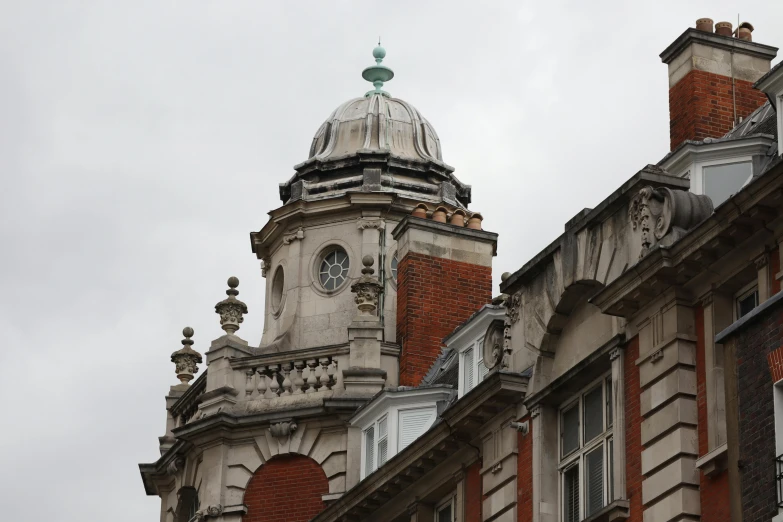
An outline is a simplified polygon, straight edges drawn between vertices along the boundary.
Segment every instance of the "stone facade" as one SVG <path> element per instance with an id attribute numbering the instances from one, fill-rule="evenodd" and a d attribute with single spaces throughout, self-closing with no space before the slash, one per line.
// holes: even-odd
<path id="1" fill-rule="evenodd" d="M 161 522 L 219 521 L 530 522 L 614 521 L 655 522 L 783 519 L 777 512 L 775 456 L 783 453 L 783 389 L 775 386 L 783 377 L 780 330 L 783 224 L 783 160 L 771 159 L 724 203 L 716 205 L 708 196 L 692 190 L 688 176 L 675 176 L 658 166 L 646 165 L 592 209 L 586 209 L 566 223 L 564 233 L 515 272 L 503 274 L 499 296 L 491 297 L 492 264 L 498 235 L 480 229 L 482 217 L 467 210 L 470 193 L 442 160 L 437 134 L 417 110 L 379 90 L 393 74 L 381 62 L 386 52 L 378 48 L 365 76 L 376 89 L 339 107 L 315 135 L 310 157 L 281 188 L 283 204 L 251 238 L 252 251 L 262 260 L 267 281 L 264 334 L 258 347 L 239 337 L 247 307 L 240 301 L 237 279 L 229 279 L 227 297 L 215 306 L 225 333 L 204 350 L 188 327 L 181 348 L 171 355 L 179 381 L 166 395 L 166 425 L 157 462 L 140 465 L 146 492 L 161 497 Z M 688 31 L 666 51 L 673 89 L 689 78 L 722 72 L 725 40 Z M 754 60 L 775 48 L 738 43 L 754 59 L 736 58 L 745 75 L 764 68 Z M 403 142 L 385 143 L 385 137 L 396 127 Z M 699 59 L 711 44 L 712 65 Z M 725 112 L 725 97 L 715 100 Z"/>

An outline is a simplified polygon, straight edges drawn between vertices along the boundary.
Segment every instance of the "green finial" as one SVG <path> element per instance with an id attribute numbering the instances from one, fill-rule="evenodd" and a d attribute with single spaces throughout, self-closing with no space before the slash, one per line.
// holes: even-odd
<path id="1" fill-rule="evenodd" d="M 367 81 L 373 83 L 375 89 L 366 93 L 365 96 L 370 96 L 374 94 L 380 94 L 389 97 L 389 93 L 382 90 L 384 83 L 391 80 L 394 76 L 394 72 L 392 70 L 381 63 L 386 55 L 386 51 L 381 45 L 379 36 L 378 46 L 373 51 L 373 56 L 376 62 L 376 65 L 365 68 L 362 73 L 363 78 Z"/>

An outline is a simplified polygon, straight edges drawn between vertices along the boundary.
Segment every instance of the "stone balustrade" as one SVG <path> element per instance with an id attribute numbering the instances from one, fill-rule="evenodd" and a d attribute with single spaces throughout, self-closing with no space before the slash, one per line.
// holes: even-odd
<path id="1" fill-rule="evenodd" d="M 206 373 L 203 373 L 171 407 L 170 413 L 175 423 L 175 427 L 179 427 L 185 425 L 196 417 L 201 396 L 202 396 L 206 389 Z"/>
<path id="2" fill-rule="evenodd" d="M 314 393 L 321 391 L 331 390 L 336 381 L 337 365 L 337 359 L 331 355 L 308 358 L 291 358 L 291 353 L 281 361 L 261 364 L 245 369 L 246 381 L 244 396 L 244 400 L 255 400 Z"/>

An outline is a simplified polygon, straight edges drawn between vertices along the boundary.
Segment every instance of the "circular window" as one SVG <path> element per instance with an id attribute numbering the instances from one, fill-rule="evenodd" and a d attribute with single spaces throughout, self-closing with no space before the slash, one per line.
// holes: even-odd
<path id="1" fill-rule="evenodd" d="M 280 309 L 284 298 L 284 271 L 282 266 L 278 266 L 273 277 L 271 295 L 271 304 L 273 312 L 277 313 Z"/>
<path id="2" fill-rule="evenodd" d="M 390 266 L 393 279 L 396 283 L 397 280 L 398 272 L 398 261 L 397 252 L 395 252 L 391 260 Z"/>
<path id="3" fill-rule="evenodd" d="M 341 247 L 337 247 L 330 250 L 323 256 L 319 268 L 319 280 L 323 288 L 328 291 L 334 290 L 341 286 L 347 279 L 350 265 L 347 253 Z"/>

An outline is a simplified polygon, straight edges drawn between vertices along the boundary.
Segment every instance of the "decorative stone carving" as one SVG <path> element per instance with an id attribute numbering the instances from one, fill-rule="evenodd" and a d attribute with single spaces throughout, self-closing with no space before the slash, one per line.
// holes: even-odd
<path id="1" fill-rule="evenodd" d="M 223 512 L 223 506 L 219 504 L 215 505 L 211 505 L 197 511 L 195 515 L 191 520 L 193 522 L 201 522 L 210 517 L 216 517 L 220 516 Z"/>
<path id="2" fill-rule="evenodd" d="M 618 358 L 621 354 L 621 352 L 622 348 L 617 347 L 611 350 L 609 355 L 610 361 L 613 361 Z"/>
<path id="3" fill-rule="evenodd" d="M 185 327 L 182 332 L 185 338 L 181 341 L 183 348 L 171 354 L 171 360 L 175 365 L 175 371 L 179 380 L 185 385 L 189 385 L 189 381 L 193 379 L 198 370 L 197 364 L 202 363 L 202 355 L 190 347 L 195 343 L 191 338 L 195 331 L 190 327 Z"/>
<path id="4" fill-rule="evenodd" d="M 768 265 L 769 261 L 769 256 L 766 252 L 759 256 L 754 259 L 754 264 L 757 271 L 761 270 Z"/>
<path id="5" fill-rule="evenodd" d="M 271 424 L 269 430 L 273 437 L 280 439 L 286 438 L 293 434 L 296 430 L 298 426 L 294 420 L 290 421 L 285 421 Z"/>
<path id="6" fill-rule="evenodd" d="M 520 316 L 521 302 L 521 290 L 515 293 L 506 301 L 507 313 L 509 320 L 512 325 L 519 321 Z"/>
<path id="7" fill-rule="evenodd" d="M 356 294 L 354 299 L 360 312 L 360 316 L 374 316 L 378 305 L 379 296 L 383 291 L 383 286 L 374 275 L 374 270 L 372 267 L 374 261 L 372 256 L 367 255 L 362 258 L 363 266 L 362 275 L 351 287 L 351 291 Z"/>
<path id="8" fill-rule="evenodd" d="M 239 282 L 238 278 L 231 276 L 227 282 L 229 288 L 226 292 L 228 298 L 216 304 L 215 309 L 219 315 L 222 329 L 229 334 L 233 334 L 241 327 L 239 326 L 243 321 L 243 314 L 249 313 L 246 304 L 236 298 L 239 293 L 237 289 Z"/>
<path id="9" fill-rule="evenodd" d="M 530 409 L 530 414 L 531 418 L 535 418 L 539 416 L 541 412 L 541 406 L 537 404 Z"/>
<path id="10" fill-rule="evenodd" d="M 266 257 L 261 260 L 261 263 L 262 277 L 266 278 L 268 272 L 271 267 L 271 259 L 267 257 Z"/>
<path id="11" fill-rule="evenodd" d="M 697 195 L 687 191 L 669 189 L 665 187 L 655 188 L 650 186 L 642 188 L 639 192 L 631 201 L 629 208 L 629 218 L 633 230 L 640 229 L 642 248 L 639 257 L 643 257 L 656 246 L 669 246 L 679 239 L 690 229 L 711 215 L 713 211 L 713 205 L 711 199 L 705 195 Z"/>
<path id="12" fill-rule="evenodd" d="M 490 370 L 500 364 L 503 367 L 508 367 L 505 355 L 505 328 L 504 321 L 500 320 L 496 320 L 491 323 L 484 336 L 483 349 L 483 362 Z"/>
<path id="13" fill-rule="evenodd" d="M 283 235 L 283 241 L 284 245 L 290 245 L 293 241 L 297 240 L 301 240 L 305 237 L 303 228 L 300 227 L 296 232 Z"/>
<path id="14" fill-rule="evenodd" d="M 184 469 L 185 463 L 185 458 L 182 456 L 178 456 L 170 462 L 166 468 L 167 475 L 174 475 L 180 470 Z"/>
<path id="15" fill-rule="evenodd" d="M 362 230 L 372 228 L 380 230 L 385 230 L 385 221 L 381 219 L 359 219 L 357 223 L 357 229 Z"/>

